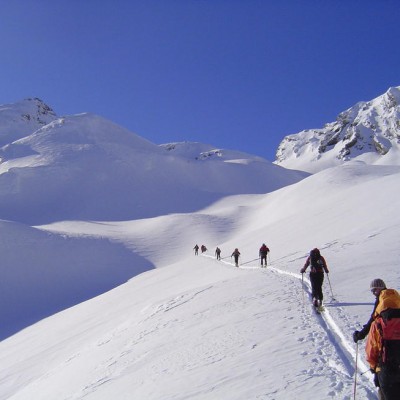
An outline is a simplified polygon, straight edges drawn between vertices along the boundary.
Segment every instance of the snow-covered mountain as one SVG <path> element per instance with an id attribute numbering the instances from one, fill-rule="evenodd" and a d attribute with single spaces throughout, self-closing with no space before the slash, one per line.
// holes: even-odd
<path id="1" fill-rule="evenodd" d="M 191 212 L 208 205 L 226 195 L 244 193 L 264 193 L 298 181 L 308 175 L 301 172 L 287 170 L 258 157 L 236 151 L 216 149 L 211 146 L 198 143 L 182 143 L 159 146 L 99 116 L 88 114 L 58 117 L 40 100 L 28 100 L 17 104 L 2 107 L 6 117 L 3 121 L 0 110 L 0 136 L 5 144 L 0 149 L 0 218 L 36 224 L 63 219 L 101 219 L 105 216 L 114 220 L 122 220 L 156 216 L 176 212 Z M 169 195 L 177 189 L 181 194 L 178 199 Z"/>
<path id="2" fill-rule="evenodd" d="M 289 168 L 303 170 L 313 173 L 332 166 L 339 165 L 353 159 L 359 159 L 371 164 L 378 164 L 383 165 L 398 164 L 400 159 L 400 87 L 390 87 L 386 93 L 370 101 L 360 101 L 354 106 L 339 114 L 336 121 L 326 124 L 322 129 L 309 129 L 285 137 L 279 146 L 276 155 L 276 164 Z"/>
<path id="3" fill-rule="evenodd" d="M 199 143 L 176 143 L 157 145 L 99 116 L 87 113 L 60 117 L 47 105 L 39 99 L 30 99 L 0 107 L 0 138 L 4 144 L 0 149 L 0 219 L 6 220 L 0 224 L 9 234 L 0 244 L 4 265 L 13 265 L 13 270 L 6 269 L 3 275 L 11 280 L 2 292 L 8 300 L 8 306 L 2 314 L 3 325 L 0 329 L 0 338 L 56 312 L 100 294 L 153 267 L 148 261 L 136 262 L 140 256 L 109 240 L 88 238 L 77 240 L 37 232 L 32 226 L 67 220 L 123 221 L 155 217 L 175 213 L 195 212 L 228 195 L 246 193 L 264 193 L 301 180 L 309 174 L 303 172 L 291 171 L 275 165 L 264 159 L 234 150 L 216 149 L 210 145 Z M 62 258 L 67 264 L 68 275 L 64 276 L 57 261 Z M 22 241 L 26 251 L 21 253 L 19 248 Z M 113 271 L 110 277 L 107 273 L 112 264 Z M 15 276 L 27 278 L 18 281 Z M 84 264 L 85 274 L 81 272 Z"/>
<path id="4" fill-rule="evenodd" d="M 0 321 L 0 400 L 134 400 L 221 400 L 354 399 L 376 399 L 376 394 L 364 355 L 364 343 L 360 343 L 358 353 L 350 335 L 369 319 L 374 299 L 369 290 L 369 281 L 380 276 L 391 287 L 399 289 L 399 257 L 400 216 L 396 200 L 400 195 L 400 165 L 373 165 L 356 159 L 311 175 L 287 170 L 250 155 L 197 143 L 175 143 L 157 146 L 96 115 L 84 114 L 70 117 L 56 117 L 3 145 L 0 169 L 0 218 L 8 218 L 0 222 Z M 331 271 L 323 286 L 326 311 L 320 316 L 310 308 L 310 283 L 299 272 L 310 249 L 319 246 Z M 264 241 L 271 249 L 268 269 L 259 268 L 258 249 Z M 236 246 L 241 251 L 240 268 L 235 268 L 230 255 Z M 205 244 L 209 250 L 201 256 L 193 255 L 194 244 Z M 215 260 L 214 247 L 222 248 L 222 261 Z"/>
<path id="5" fill-rule="evenodd" d="M 133 275 L 129 281 L 112 290 L 36 323 L 0 343 L 0 399 L 15 400 L 91 399 L 95 400 L 142 398 L 153 400 L 176 399 L 227 400 L 258 399 L 285 400 L 289 398 L 352 399 L 356 354 L 351 338 L 352 331 L 366 322 L 373 307 L 373 298 L 369 290 L 369 282 L 376 277 L 382 277 L 390 287 L 399 288 L 398 245 L 400 221 L 395 200 L 400 194 L 398 166 L 370 166 L 355 162 L 327 170 L 269 194 L 230 196 L 197 213 L 175 214 L 133 221 L 64 221 L 31 229 L 11 222 L 2 225 L 1 304 L 2 322 L 9 315 L 18 321 L 25 309 L 43 313 L 52 311 L 54 302 L 74 287 L 67 284 L 72 281 L 82 288 L 82 281 L 113 279 L 117 262 Z M 320 247 L 329 264 L 331 288 L 326 279 L 324 287 L 326 312 L 323 316 L 315 315 L 309 305 L 309 285 L 307 277 L 303 287 L 300 272 L 309 248 Z M 365 361 L 362 342 L 358 355 L 357 398 L 377 399 Z M 271 249 L 269 269 L 258 267 L 258 247 L 265 241 Z M 209 251 L 203 256 L 194 257 L 192 249 L 195 242 L 208 245 Z M 236 246 L 241 250 L 241 268 L 234 268 L 230 255 Z M 222 261 L 216 261 L 212 253 L 217 244 L 222 250 Z M 104 256 L 108 257 L 94 275 L 96 265 Z M 149 270 L 135 277 L 135 267 Z"/>
<path id="6" fill-rule="evenodd" d="M 17 103 L 0 105 L 0 146 L 3 146 L 30 134 L 40 128 L 46 125 L 57 118 L 55 112 L 41 100 L 37 98 L 29 98 L 21 101 Z"/>

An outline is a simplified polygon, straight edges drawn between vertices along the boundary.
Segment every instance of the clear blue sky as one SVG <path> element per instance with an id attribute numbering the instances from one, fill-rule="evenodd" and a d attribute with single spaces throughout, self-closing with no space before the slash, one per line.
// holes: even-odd
<path id="1" fill-rule="evenodd" d="M 400 2 L 395 0 L 100 0 L 0 0 L 0 38 L 1 64 L 0 104 L 11 103 L 30 97 L 39 97 L 61 115 L 92 112 L 111 120 L 158 144 L 175 141 L 198 141 L 263 156 L 272 161 L 278 145 L 285 135 L 309 128 L 318 128 L 334 120 L 338 114 L 361 100 L 369 100 L 383 93 L 391 86 L 400 86 Z"/>

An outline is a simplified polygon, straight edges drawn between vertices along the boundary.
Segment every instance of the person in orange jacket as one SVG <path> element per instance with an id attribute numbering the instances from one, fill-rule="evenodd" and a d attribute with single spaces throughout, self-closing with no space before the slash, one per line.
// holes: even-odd
<path id="1" fill-rule="evenodd" d="M 381 391 L 384 400 L 398 400 L 400 391 L 400 338 L 397 332 L 389 347 L 387 347 L 386 342 L 383 337 L 383 332 L 389 331 L 388 324 L 388 313 L 392 313 L 392 317 L 396 314 L 395 318 L 389 318 L 391 323 L 395 323 L 400 327 L 400 295 L 395 289 L 382 288 L 382 279 L 374 279 L 371 283 L 371 292 L 378 297 L 378 303 L 372 315 L 373 320 L 370 327 L 365 350 L 366 352 L 366 358 L 370 365 L 371 370 L 374 374 L 374 384 L 379 387 L 378 392 Z"/>
<path id="2" fill-rule="evenodd" d="M 379 303 L 379 296 L 382 290 L 387 289 L 385 282 L 381 279 L 374 279 L 371 283 L 370 288 L 371 292 L 375 297 L 375 301 L 373 310 L 371 314 L 370 318 L 366 324 L 364 324 L 362 330 L 357 330 L 353 332 L 353 340 L 356 344 L 360 340 L 364 339 L 368 334 L 370 330 L 371 325 L 375 318 L 375 312 L 377 307 Z"/>

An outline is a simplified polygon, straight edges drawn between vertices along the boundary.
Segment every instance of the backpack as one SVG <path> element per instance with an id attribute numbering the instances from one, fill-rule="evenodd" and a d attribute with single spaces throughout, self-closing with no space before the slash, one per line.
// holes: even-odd
<path id="1" fill-rule="evenodd" d="M 386 367 L 400 375 L 400 308 L 391 308 L 382 312 L 376 320 L 377 326 L 381 337 L 382 349 L 379 358 L 379 364 Z"/>
<path id="2" fill-rule="evenodd" d="M 321 259 L 320 251 L 317 249 L 313 249 L 310 253 L 310 257 L 311 271 L 322 271 L 323 266 L 323 262 Z"/>
<path id="3" fill-rule="evenodd" d="M 268 247 L 266 245 L 262 245 L 260 249 L 260 253 L 266 255 L 269 251 Z"/>

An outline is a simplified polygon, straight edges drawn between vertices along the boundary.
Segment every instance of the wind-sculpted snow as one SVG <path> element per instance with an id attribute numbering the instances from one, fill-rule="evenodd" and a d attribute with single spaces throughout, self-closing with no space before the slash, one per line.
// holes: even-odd
<path id="1" fill-rule="evenodd" d="M 172 151 L 156 145 L 98 116 L 86 114 L 55 119 L 31 134 L 4 146 L 0 150 L 0 218 L 31 224 L 40 224 L 64 220 L 128 220 L 153 217 L 180 212 L 194 212 L 227 195 L 246 193 L 265 193 L 299 181 L 309 174 L 286 170 L 258 157 L 227 150 L 220 150 L 222 157 L 206 160 L 189 156 L 197 147 L 199 154 L 209 145 L 193 144 L 188 153 Z"/>

